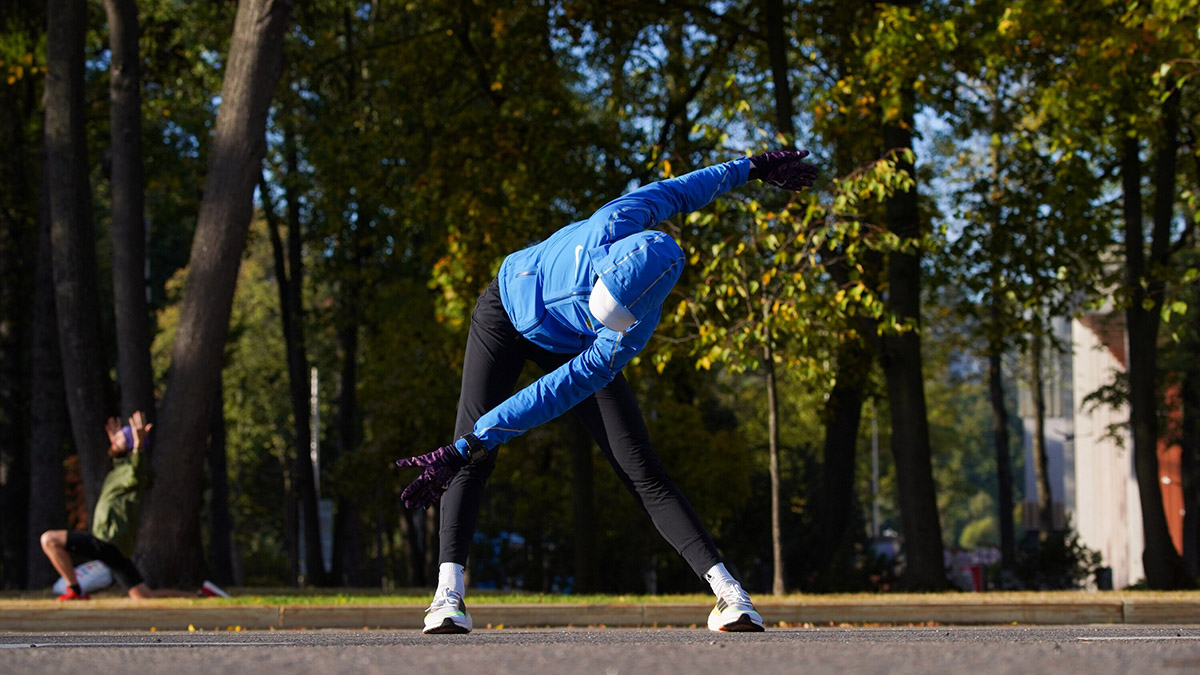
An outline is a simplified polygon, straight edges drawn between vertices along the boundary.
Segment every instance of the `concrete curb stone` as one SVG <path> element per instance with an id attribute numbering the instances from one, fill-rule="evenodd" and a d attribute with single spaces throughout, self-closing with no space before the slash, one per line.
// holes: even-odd
<path id="1" fill-rule="evenodd" d="M 0 607 L 0 631 L 208 630 L 347 629 L 419 629 L 422 625 L 424 605 L 237 605 L 157 606 L 128 601 L 58 604 L 42 600 Z M 890 624 L 911 625 L 959 625 L 1200 624 L 1200 601 L 1185 600 L 1083 599 L 1073 602 L 1046 601 L 915 602 L 905 603 L 761 601 L 756 604 L 769 626 L 809 626 Z M 468 604 L 476 627 L 702 627 L 712 606 L 706 603 L 575 604 L 559 603 L 493 604 Z"/>

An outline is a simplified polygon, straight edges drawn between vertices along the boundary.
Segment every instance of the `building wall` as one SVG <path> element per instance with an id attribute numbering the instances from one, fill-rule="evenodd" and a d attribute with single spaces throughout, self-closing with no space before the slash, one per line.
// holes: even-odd
<path id="1" fill-rule="evenodd" d="M 1045 421 L 1045 449 L 1047 457 L 1053 528 L 1062 529 L 1068 525 L 1075 499 L 1075 479 L 1072 469 L 1074 464 L 1073 419 L 1059 417 L 1047 417 Z M 1023 418 L 1024 437 L 1023 444 L 1025 459 L 1024 502 L 1022 510 L 1022 527 L 1028 530 L 1038 530 L 1037 497 L 1037 483 L 1034 468 L 1033 448 L 1034 420 L 1030 418 Z"/>
<path id="2" fill-rule="evenodd" d="M 1127 431 L 1128 412 L 1125 407 L 1115 410 L 1107 406 L 1100 406 L 1092 410 L 1078 403 L 1075 409 L 1074 466 L 1075 500 L 1071 516 L 1082 543 L 1102 554 L 1103 564 L 1112 568 L 1114 588 L 1122 588 L 1145 578 L 1141 557 L 1144 542 L 1141 513 L 1133 464 L 1132 442 Z M 1102 341 L 1101 336 L 1114 332 L 1094 316 L 1072 324 L 1072 341 L 1074 346 L 1073 389 L 1075 402 L 1082 402 L 1085 397 L 1111 381 L 1114 370 L 1123 371 L 1124 344 L 1111 336 Z M 1110 425 L 1119 425 L 1115 439 L 1110 431 Z"/>

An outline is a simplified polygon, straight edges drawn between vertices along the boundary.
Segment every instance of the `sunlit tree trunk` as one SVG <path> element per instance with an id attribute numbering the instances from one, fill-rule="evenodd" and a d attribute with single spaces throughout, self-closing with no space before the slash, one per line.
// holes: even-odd
<path id="1" fill-rule="evenodd" d="M 293 4 L 286 0 L 241 0 L 238 4 L 212 143 L 212 152 L 198 216 L 171 363 L 171 376 L 161 407 L 152 458 L 155 479 L 142 507 L 137 554 L 151 586 L 191 586 L 199 579 L 202 569 L 199 529 L 203 460 L 206 451 L 212 400 L 218 386 L 238 270 L 253 209 L 253 193 L 259 177 L 265 148 L 265 127 L 271 100 L 281 72 L 283 40 Z"/>
<path id="2" fill-rule="evenodd" d="M 785 563 L 783 553 L 781 486 L 778 439 L 778 420 L 777 387 L 771 331 L 768 325 L 764 330 L 765 334 L 763 346 L 767 396 L 770 486 L 771 500 L 771 523 L 773 564 L 772 593 L 777 596 L 781 596 L 786 592 L 785 581 Z"/>

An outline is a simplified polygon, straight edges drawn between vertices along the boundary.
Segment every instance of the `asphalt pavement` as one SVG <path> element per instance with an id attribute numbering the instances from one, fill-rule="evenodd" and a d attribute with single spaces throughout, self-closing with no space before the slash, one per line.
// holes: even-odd
<path id="1" fill-rule="evenodd" d="M 703 629 L 483 629 L 466 636 L 425 636 L 416 630 L 330 630 L 0 633 L 0 672 L 8 674 L 102 672 L 169 673 L 173 675 L 224 673 L 488 673 L 595 673 L 605 675 L 628 673 L 988 673 L 1179 673 L 1200 671 L 1200 628 L 1187 626 L 1119 626 L 989 627 L 774 628 L 760 634 L 716 634 Z"/>

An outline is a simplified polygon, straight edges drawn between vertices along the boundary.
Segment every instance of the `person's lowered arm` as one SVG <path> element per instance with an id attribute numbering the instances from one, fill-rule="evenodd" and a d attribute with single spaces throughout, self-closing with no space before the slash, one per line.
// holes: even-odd
<path id="1" fill-rule="evenodd" d="M 602 327 L 593 344 L 581 353 L 516 393 L 477 421 L 472 432 L 450 445 L 444 446 L 424 455 L 398 460 L 396 466 L 423 468 L 422 473 L 402 493 L 401 498 L 407 508 L 414 509 L 424 508 L 436 502 L 455 474 L 464 467 L 480 461 L 501 444 L 566 412 L 609 383 L 645 345 L 657 324 L 659 316 L 656 312 L 622 334 Z"/>

